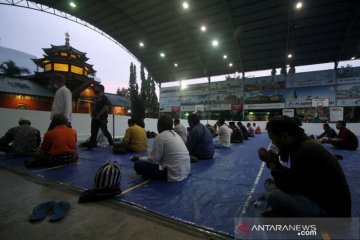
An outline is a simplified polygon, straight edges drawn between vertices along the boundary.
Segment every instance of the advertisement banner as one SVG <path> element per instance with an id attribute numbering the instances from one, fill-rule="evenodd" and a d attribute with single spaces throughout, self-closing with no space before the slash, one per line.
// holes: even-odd
<path id="1" fill-rule="evenodd" d="M 210 110 L 213 111 L 220 111 L 231 110 L 231 104 L 211 104 L 210 106 Z"/>
<path id="2" fill-rule="evenodd" d="M 337 86 L 337 106 L 360 106 L 360 84 L 350 84 L 346 85 L 341 85 Z"/>
<path id="3" fill-rule="evenodd" d="M 203 105 L 195 105 L 194 107 L 194 111 L 197 112 L 204 112 L 205 110 L 205 106 Z"/>
<path id="4" fill-rule="evenodd" d="M 285 77 L 282 75 L 277 75 L 273 76 L 260 77 L 250 78 L 245 78 L 244 82 L 245 86 L 244 87 L 245 91 L 254 91 L 272 89 L 281 89 L 285 88 Z"/>
<path id="5" fill-rule="evenodd" d="M 283 89 L 277 89 L 275 90 L 265 90 L 257 91 L 245 92 L 245 97 L 244 101 L 245 105 L 244 104 L 244 109 L 262 109 L 279 108 L 283 108 L 285 107 L 285 103 L 284 94 L 285 90 Z"/>
<path id="6" fill-rule="evenodd" d="M 221 93 L 211 94 L 210 97 L 210 103 L 213 104 L 239 104 L 243 102 L 242 93 L 240 97 L 240 94 L 228 92 L 229 93 Z"/>
<path id="7" fill-rule="evenodd" d="M 172 108 L 174 107 L 170 106 L 160 106 L 159 110 L 161 111 L 159 112 L 172 112 Z"/>
<path id="8" fill-rule="evenodd" d="M 202 84 L 198 84 L 186 85 L 186 87 L 182 87 L 180 90 L 181 92 L 181 96 L 199 95 L 201 95 L 208 94 L 209 92 L 208 85 L 210 84 L 206 83 L 200 83 Z"/>
<path id="9" fill-rule="evenodd" d="M 295 113 L 294 109 L 283 109 L 282 111 L 282 115 L 292 117 L 294 117 L 294 111 Z"/>
<path id="10" fill-rule="evenodd" d="M 176 96 L 172 97 L 161 97 L 160 100 L 160 107 L 165 106 L 180 106 L 180 97 L 175 97 Z"/>
<path id="11" fill-rule="evenodd" d="M 337 80 L 337 84 L 360 84 L 360 75 L 359 77 L 355 77 L 343 78 L 338 78 Z"/>
<path id="12" fill-rule="evenodd" d="M 174 86 L 170 87 L 166 87 L 160 88 L 160 100 L 161 98 L 170 97 L 176 97 L 180 96 L 180 92 L 179 89 L 181 89 L 177 86 Z"/>
<path id="13" fill-rule="evenodd" d="M 315 87 L 308 87 L 296 88 L 286 89 L 285 97 L 286 99 L 286 107 L 289 108 L 302 108 L 307 107 L 311 108 L 312 106 L 313 99 L 322 99 L 320 100 L 328 99 L 328 105 L 331 106 L 335 106 L 335 97 L 336 95 L 334 86 L 319 86 Z"/>
<path id="14" fill-rule="evenodd" d="M 172 106 L 171 108 L 171 112 L 180 112 L 180 106 Z"/>
<path id="15" fill-rule="evenodd" d="M 244 105 L 244 109 L 254 110 L 257 109 L 278 109 L 285 108 L 285 103 L 271 103 L 265 104 L 265 103 L 263 104 L 246 104 Z"/>
<path id="16" fill-rule="evenodd" d="M 332 122 L 341 121 L 343 120 L 344 112 L 343 107 L 334 107 L 330 108 L 330 121 Z"/>
<path id="17" fill-rule="evenodd" d="M 201 105 L 208 104 L 209 102 L 209 98 L 208 94 L 203 94 L 201 95 L 193 95 L 181 96 L 181 105 Z"/>
<path id="18" fill-rule="evenodd" d="M 348 67 L 343 67 L 339 68 L 336 70 L 337 80 L 337 84 L 360 84 L 360 67 L 356 67 L 346 66 Z"/>
<path id="19" fill-rule="evenodd" d="M 222 93 L 235 92 L 240 95 L 242 96 L 243 89 L 242 82 L 244 80 L 242 80 L 238 78 L 234 79 L 235 78 L 232 78 L 225 81 L 215 82 L 211 82 L 210 86 L 210 90 L 211 94 Z"/>
<path id="20" fill-rule="evenodd" d="M 232 104 L 231 106 L 231 110 L 243 110 L 243 104 Z"/>
<path id="21" fill-rule="evenodd" d="M 324 70 L 326 71 L 307 72 L 292 74 L 287 75 L 286 86 L 287 88 L 302 87 L 322 86 L 333 85 L 335 84 L 335 71 L 333 70 Z"/>
<path id="22" fill-rule="evenodd" d="M 180 108 L 181 112 L 194 112 L 195 110 L 195 106 L 193 105 L 189 106 L 181 106 Z"/>

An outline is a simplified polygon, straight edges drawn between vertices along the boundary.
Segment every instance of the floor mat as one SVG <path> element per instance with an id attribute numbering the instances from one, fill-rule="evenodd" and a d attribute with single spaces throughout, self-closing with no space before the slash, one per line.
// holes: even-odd
<path id="1" fill-rule="evenodd" d="M 153 180 L 146 181 L 136 174 L 133 168 L 133 163 L 129 160 L 133 155 L 146 156 L 150 151 L 153 139 L 149 139 L 149 151 L 135 154 L 131 153 L 120 155 L 114 155 L 109 148 L 96 148 L 91 151 L 79 150 L 79 163 L 59 167 L 40 169 L 27 169 L 23 162 L 30 157 L 25 157 L 8 159 L 6 155 L 0 154 L 0 163 L 22 171 L 29 174 L 37 175 L 82 189 L 92 189 L 95 174 L 99 167 L 108 161 L 117 161 L 122 169 L 121 189 L 125 192 L 116 199 L 133 204 L 146 210 L 163 216 L 209 230 L 230 236 L 234 236 L 234 220 L 239 217 L 255 217 L 266 208 L 267 204 L 263 196 L 263 184 L 266 178 L 270 177 L 269 171 L 258 158 L 257 151 L 259 147 L 266 147 L 270 144 L 267 134 L 261 134 L 240 144 L 232 144 L 231 149 L 217 149 L 213 160 L 202 160 L 191 164 L 191 175 L 183 181 L 172 183 Z M 354 151 L 337 150 L 330 145 L 324 145 L 331 153 L 342 155 L 344 160 L 340 160 L 350 187 L 352 198 L 352 212 L 355 217 L 360 217 L 360 170 L 359 166 L 360 150 Z"/>

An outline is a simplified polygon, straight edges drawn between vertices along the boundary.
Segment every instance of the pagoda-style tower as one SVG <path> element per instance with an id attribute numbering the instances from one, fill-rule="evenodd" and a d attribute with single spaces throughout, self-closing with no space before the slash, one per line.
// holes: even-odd
<path id="1" fill-rule="evenodd" d="M 73 93 L 77 94 L 92 83 L 94 83 L 94 75 L 96 71 L 93 68 L 93 66 L 85 62 L 90 59 L 86 58 L 86 53 L 80 51 L 70 46 L 69 39 L 69 35 L 67 32 L 65 35 L 65 45 L 57 46 L 51 45 L 51 48 L 42 48 L 45 53 L 42 58 L 36 59 L 32 59 L 37 66 L 43 69 L 43 72 L 35 72 L 33 80 L 37 81 L 42 84 L 49 87 L 51 82 L 52 76 L 56 74 L 63 74 L 66 80 L 66 85 Z"/>

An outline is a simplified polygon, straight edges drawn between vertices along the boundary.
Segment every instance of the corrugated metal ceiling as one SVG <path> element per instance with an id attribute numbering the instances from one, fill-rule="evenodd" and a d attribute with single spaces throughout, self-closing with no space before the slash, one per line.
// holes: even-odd
<path id="1" fill-rule="evenodd" d="M 146 66 L 157 82 L 165 82 L 234 73 L 235 71 L 244 72 L 276 68 L 280 68 L 288 64 L 296 66 L 348 60 L 353 56 L 360 57 L 360 0 L 302 0 L 303 6 L 300 10 L 295 9 L 296 0 L 188 0 L 189 6 L 188 10 L 182 7 L 182 1 L 174 0 L 74 0 L 77 8 L 70 8 L 68 0 L 38 0 L 33 1 L 68 13 L 85 21 L 100 29 L 115 39 L 125 47 Z M 200 31 L 200 25 L 206 25 L 207 32 Z M 211 43 L 216 38 L 219 44 L 216 48 Z M 163 59 L 158 55 L 163 51 L 166 55 Z M 145 44 L 143 48 L 138 45 L 141 40 Z M 290 53 L 294 56 L 290 59 L 286 56 Z M 228 59 L 222 58 L 225 53 Z M 234 66 L 229 67 L 230 61 Z M 174 63 L 179 64 L 175 68 Z"/>

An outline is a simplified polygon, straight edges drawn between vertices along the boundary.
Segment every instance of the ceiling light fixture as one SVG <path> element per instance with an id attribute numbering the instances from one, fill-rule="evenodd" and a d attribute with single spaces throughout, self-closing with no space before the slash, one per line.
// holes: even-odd
<path id="1" fill-rule="evenodd" d="M 288 54 L 288 58 L 292 58 L 292 54 Z"/>
<path id="2" fill-rule="evenodd" d="M 232 67 L 234 65 L 231 63 L 229 63 L 229 67 Z"/>
<path id="3" fill-rule="evenodd" d="M 296 7 L 296 9 L 298 9 L 302 8 L 303 4 L 302 6 L 302 2 L 297 2 Z"/>
<path id="4" fill-rule="evenodd" d="M 140 47 L 144 47 L 144 43 L 142 42 L 140 42 L 139 45 Z"/>
<path id="5" fill-rule="evenodd" d="M 76 8 L 76 4 L 75 3 L 71 1 L 69 4 L 71 6 L 69 7 Z"/>
<path id="6" fill-rule="evenodd" d="M 164 58 L 165 56 L 165 55 L 162 51 L 160 54 L 160 57 Z"/>
<path id="7" fill-rule="evenodd" d="M 212 43 L 213 46 L 218 46 L 218 41 L 217 40 L 213 40 Z"/>
<path id="8" fill-rule="evenodd" d="M 202 25 L 201 27 L 201 31 L 205 32 L 207 30 L 206 26 Z"/>
<path id="9" fill-rule="evenodd" d="M 184 9 L 188 9 L 189 7 L 189 6 L 188 2 L 183 2 L 182 6 L 183 6 Z"/>
<path id="10" fill-rule="evenodd" d="M 223 55 L 223 58 L 226 59 L 227 59 L 227 55 Z"/>
<path id="11" fill-rule="evenodd" d="M 173 66 L 178 67 L 178 64 L 176 63 L 173 64 L 175 65 Z"/>

